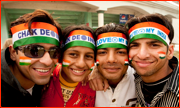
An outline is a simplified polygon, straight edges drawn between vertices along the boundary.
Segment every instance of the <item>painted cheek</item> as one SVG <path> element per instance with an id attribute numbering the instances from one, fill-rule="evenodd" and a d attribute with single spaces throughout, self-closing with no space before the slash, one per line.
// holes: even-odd
<path id="1" fill-rule="evenodd" d="M 129 63 L 128 59 L 123 60 L 125 61 L 124 65 L 129 65 Z"/>
<path id="2" fill-rule="evenodd" d="M 63 59 L 62 67 L 63 66 L 64 67 L 68 67 L 70 65 L 71 61 Z"/>
<path id="3" fill-rule="evenodd" d="M 32 61 L 32 58 L 31 58 L 24 56 L 20 56 L 19 63 L 19 65 L 31 65 Z"/>
<path id="4" fill-rule="evenodd" d="M 160 59 L 164 59 L 166 57 L 166 53 L 162 51 L 157 52 L 158 54 Z"/>

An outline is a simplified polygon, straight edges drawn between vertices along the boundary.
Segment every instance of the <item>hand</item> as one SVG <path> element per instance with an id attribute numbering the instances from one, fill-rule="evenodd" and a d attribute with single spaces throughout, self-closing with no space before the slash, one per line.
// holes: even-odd
<path id="1" fill-rule="evenodd" d="M 104 90 L 104 93 L 109 87 L 109 85 L 107 79 L 104 78 L 98 71 L 97 66 L 95 66 L 92 72 L 90 77 L 89 78 L 90 82 L 89 80 L 89 85 L 92 90 L 100 91 Z"/>

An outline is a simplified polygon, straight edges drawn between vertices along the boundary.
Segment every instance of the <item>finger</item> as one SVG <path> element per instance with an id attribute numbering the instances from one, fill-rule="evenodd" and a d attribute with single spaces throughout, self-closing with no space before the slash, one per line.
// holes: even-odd
<path id="1" fill-rule="evenodd" d="M 89 83 L 90 88 L 95 91 L 95 88 L 93 84 L 92 80 L 90 80 Z"/>
<path id="2" fill-rule="evenodd" d="M 109 85 L 107 79 L 104 79 L 104 92 L 106 92 L 106 91 L 109 87 Z"/>
<path id="3" fill-rule="evenodd" d="M 98 78 L 97 81 L 97 86 L 99 91 L 102 91 L 104 88 L 103 80 Z"/>
<path id="4" fill-rule="evenodd" d="M 96 91 L 98 91 L 97 80 L 98 79 L 92 79 L 92 82 Z"/>

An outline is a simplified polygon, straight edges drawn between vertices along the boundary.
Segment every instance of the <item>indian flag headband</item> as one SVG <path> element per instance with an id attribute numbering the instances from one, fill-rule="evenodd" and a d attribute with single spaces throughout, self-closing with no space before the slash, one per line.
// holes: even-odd
<path id="1" fill-rule="evenodd" d="M 11 28 L 11 31 L 13 35 L 13 47 L 15 48 L 19 46 L 28 45 L 26 44 L 42 43 L 46 43 L 53 44 L 57 46 L 59 46 L 59 38 L 58 31 L 56 27 L 48 23 L 40 22 L 33 22 L 31 25 L 31 27 L 33 34 L 32 36 L 28 30 L 28 23 L 24 23 L 19 25 L 17 25 Z"/>
<path id="2" fill-rule="evenodd" d="M 71 47 L 76 46 L 82 46 L 92 48 L 94 51 L 95 49 L 95 43 L 94 39 L 92 35 L 89 31 L 83 30 L 75 30 L 71 32 L 68 37 L 66 41 L 63 45 L 63 47 L 65 50 Z"/>
<path id="3" fill-rule="evenodd" d="M 97 49 L 106 48 L 127 48 L 127 39 L 125 35 L 121 33 L 117 32 L 106 32 L 108 33 L 103 33 L 99 35 L 98 34 L 97 41 Z"/>
<path id="4" fill-rule="evenodd" d="M 130 39 L 130 43 L 137 39 L 144 38 L 149 38 L 158 40 L 162 42 L 166 45 L 169 45 L 170 41 L 168 36 L 170 31 L 164 26 L 160 24 L 153 22 L 141 22 L 143 23 L 139 23 L 130 28 L 128 32 L 129 32 Z"/>

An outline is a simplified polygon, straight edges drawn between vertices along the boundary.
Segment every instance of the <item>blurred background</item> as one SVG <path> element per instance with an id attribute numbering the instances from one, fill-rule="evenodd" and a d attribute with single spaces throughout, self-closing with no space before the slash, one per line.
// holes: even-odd
<path id="1" fill-rule="evenodd" d="M 122 24 L 123 25 L 126 21 L 132 17 L 137 16 L 145 15 L 146 14 L 159 13 L 165 16 L 172 24 L 174 28 L 175 33 L 173 41 L 175 51 L 174 55 L 179 59 L 179 1 L 1 1 L 1 50 L 7 38 L 8 39 L 12 37 L 9 34 L 9 30 L 10 22 L 14 21 L 15 20 L 22 15 L 32 12 L 36 9 L 42 9 L 47 11 L 52 14 L 53 18 L 57 20 L 60 24 L 62 28 L 65 28 L 66 26 L 73 25 L 85 24 L 95 30 L 96 28 L 104 25 L 110 23 Z"/>

